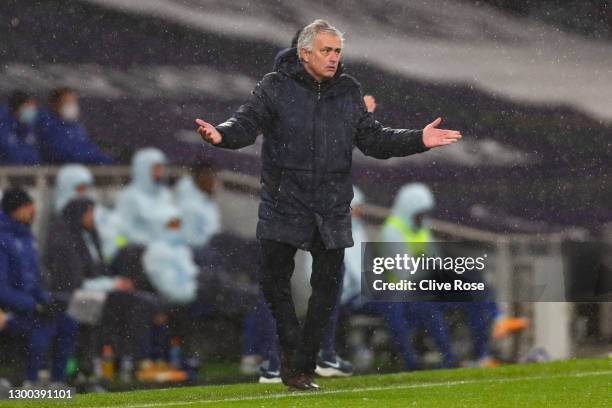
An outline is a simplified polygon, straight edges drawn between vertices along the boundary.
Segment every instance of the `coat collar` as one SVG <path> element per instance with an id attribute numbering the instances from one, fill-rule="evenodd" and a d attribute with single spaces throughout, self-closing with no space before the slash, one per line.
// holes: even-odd
<path id="1" fill-rule="evenodd" d="M 316 92 L 320 91 L 322 93 L 334 87 L 341 82 L 342 75 L 344 71 L 344 67 L 342 63 L 340 63 L 334 77 L 320 83 L 313 78 L 304 68 L 303 64 L 298 58 L 296 48 L 289 48 L 282 51 L 278 55 L 274 70 L 292 78 L 307 88 Z"/>

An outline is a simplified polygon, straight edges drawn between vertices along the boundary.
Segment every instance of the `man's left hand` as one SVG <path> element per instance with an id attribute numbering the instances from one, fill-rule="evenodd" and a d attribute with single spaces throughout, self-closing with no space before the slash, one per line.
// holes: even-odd
<path id="1" fill-rule="evenodd" d="M 432 148 L 440 146 L 448 145 L 457 142 L 462 137 L 460 131 L 441 129 L 436 128 L 442 121 L 442 119 L 438 117 L 438 118 L 428 125 L 423 129 L 423 141 L 424 145 L 428 148 Z"/>

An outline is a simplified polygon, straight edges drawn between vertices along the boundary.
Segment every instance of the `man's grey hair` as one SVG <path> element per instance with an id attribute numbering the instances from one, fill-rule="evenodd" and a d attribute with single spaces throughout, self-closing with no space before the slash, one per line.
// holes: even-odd
<path id="1" fill-rule="evenodd" d="M 344 41 L 344 34 L 325 20 L 318 19 L 303 28 L 298 38 L 297 45 L 297 50 L 298 56 L 301 61 L 300 49 L 303 48 L 309 51 L 313 50 L 314 41 L 317 34 L 326 33 L 332 34 L 340 38 L 342 45 Z"/>

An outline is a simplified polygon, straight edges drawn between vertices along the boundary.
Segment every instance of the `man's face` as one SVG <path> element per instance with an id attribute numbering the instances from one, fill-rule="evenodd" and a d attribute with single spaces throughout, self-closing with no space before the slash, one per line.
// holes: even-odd
<path id="1" fill-rule="evenodd" d="M 84 228 L 88 230 L 93 230 L 95 226 L 94 215 L 94 207 L 90 206 L 82 218 L 81 223 Z"/>
<path id="2" fill-rule="evenodd" d="M 166 179 L 166 166 L 161 163 L 157 163 L 152 166 L 151 171 L 151 175 L 154 181 L 158 183 L 164 183 Z"/>
<path id="3" fill-rule="evenodd" d="M 65 120 L 71 122 L 77 121 L 79 117 L 79 108 L 78 95 L 73 92 L 67 92 L 61 97 L 54 108 L 59 115 Z"/>
<path id="4" fill-rule="evenodd" d="M 210 195 L 214 194 L 217 187 L 217 181 L 214 173 L 208 173 L 204 174 L 200 174 L 195 180 L 197 186 L 200 190 L 205 192 Z"/>
<path id="5" fill-rule="evenodd" d="M 23 205 L 13 212 L 11 213 L 11 217 L 15 220 L 22 223 L 29 225 L 33 223 L 36 213 L 35 207 L 34 203 L 29 203 Z"/>
<path id="6" fill-rule="evenodd" d="M 319 33 L 315 37 L 312 51 L 308 51 L 304 48 L 300 49 L 300 54 L 306 71 L 319 82 L 332 78 L 336 73 L 340 62 L 341 44 L 341 40 L 338 36 L 328 33 Z"/>
<path id="7" fill-rule="evenodd" d="M 417 213 L 414 217 L 414 223 L 415 227 L 421 229 L 424 225 L 425 221 L 427 221 L 430 217 L 430 211 L 422 211 L 424 212 Z"/>

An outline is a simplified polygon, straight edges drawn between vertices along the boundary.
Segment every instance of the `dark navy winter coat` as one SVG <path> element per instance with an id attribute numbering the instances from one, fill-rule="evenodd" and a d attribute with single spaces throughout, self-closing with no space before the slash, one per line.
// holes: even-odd
<path id="1" fill-rule="evenodd" d="M 37 129 L 40 137 L 40 146 L 42 158 L 45 163 L 52 164 L 77 163 L 98 165 L 113 164 L 112 158 L 104 153 L 91 141 L 84 127 L 77 122 L 67 122 L 63 120 L 54 112 L 49 111 L 41 112 L 41 114 Z"/>
<path id="2" fill-rule="evenodd" d="M 39 151 L 39 143 L 37 135 L 34 131 L 33 127 L 22 124 L 12 116 L 8 108 L 2 107 L 0 110 L 0 165 L 35 165 L 40 163 L 41 159 Z"/>
<path id="3" fill-rule="evenodd" d="M 50 298 L 48 292 L 44 289 L 41 278 L 38 261 L 38 255 L 31 230 L 28 225 L 15 221 L 5 214 L 0 212 L 0 308 L 19 313 L 26 313 L 33 312 L 37 303 L 48 303 Z"/>
<path id="4" fill-rule="evenodd" d="M 335 77 L 322 83 L 316 82 L 304 69 L 294 49 L 290 49 L 278 58 L 278 71 L 267 74 L 257 85 L 248 101 L 238 109 L 230 119 L 216 127 L 222 135 L 220 147 L 236 149 L 253 144 L 259 133 L 263 133 L 261 192 L 257 238 L 288 243 L 302 249 L 309 249 L 317 228 L 327 249 L 352 247 L 350 204 L 353 194 L 351 179 L 352 151 L 356 145 L 364 154 L 382 159 L 413 154 L 427 150 L 422 141 L 422 131 L 385 128 L 367 112 L 359 83 L 352 77 L 338 70 Z"/>

